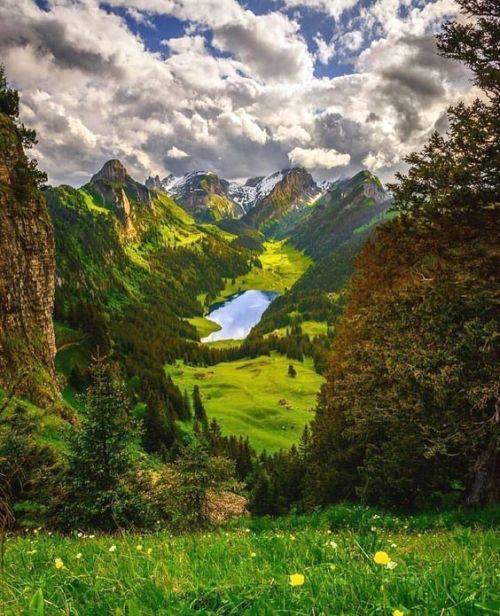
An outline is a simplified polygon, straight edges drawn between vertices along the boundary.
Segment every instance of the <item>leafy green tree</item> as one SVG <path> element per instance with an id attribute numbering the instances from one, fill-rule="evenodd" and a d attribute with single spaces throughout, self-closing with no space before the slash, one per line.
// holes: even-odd
<path id="1" fill-rule="evenodd" d="M 463 62 L 471 68 L 474 74 L 474 83 L 492 97 L 498 97 L 500 93 L 500 65 L 498 52 L 500 8 L 497 0 L 455 0 L 461 9 L 462 14 L 474 19 L 470 20 L 452 21 L 445 24 L 442 33 L 437 36 L 439 49 L 443 55 Z"/>
<path id="2" fill-rule="evenodd" d="M 172 522 L 178 527 L 189 529 L 201 527 L 209 523 L 209 508 L 208 503 L 209 491 L 234 491 L 240 489 L 240 484 L 236 481 L 234 465 L 230 460 L 221 456 L 211 456 L 206 448 L 198 444 L 183 449 L 173 466 L 177 475 L 176 479 L 170 481 L 166 490 L 166 507 L 170 513 Z"/>

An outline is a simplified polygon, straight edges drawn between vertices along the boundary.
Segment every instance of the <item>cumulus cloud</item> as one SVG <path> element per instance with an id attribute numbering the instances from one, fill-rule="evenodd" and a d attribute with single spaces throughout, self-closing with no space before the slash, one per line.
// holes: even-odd
<path id="1" fill-rule="evenodd" d="M 173 146 L 167 151 L 167 155 L 169 158 L 176 159 L 180 159 L 187 158 L 190 156 L 186 152 L 180 149 L 175 146 Z"/>
<path id="2" fill-rule="evenodd" d="M 329 169 L 348 165 L 350 161 L 350 155 L 340 153 L 333 149 L 317 148 L 306 149 L 300 147 L 296 147 L 288 154 L 290 161 L 294 164 L 300 165 L 310 169 Z"/>
<path id="3" fill-rule="evenodd" d="M 377 0 L 368 7 L 350 0 L 276 0 L 271 11 L 261 14 L 252 9 L 252 0 L 109 0 L 47 0 L 44 11 L 32 0 L 1 0 L 0 5 L 0 53 L 9 78 L 20 91 L 22 120 L 37 130 L 39 141 L 35 154 L 53 183 L 81 184 L 108 158 L 120 158 L 139 180 L 150 174 L 210 169 L 228 179 L 268 174 L 291 163 L 306 166 L 321 179 L 354 173 L 366 165 L 388 180 L 401 165 L 402 156 L 422 145 L 433 129 L 445 127 L 445 107 L 473 93 L 468 74 L 459 64 L 437 57 L 433 34 L 443 20 L 456 10 L 451 0 L 437 0 L 423 4 L 408 0 Z M 307 40 L 299 17 L 284 8 L 335 19 L 335 35 L 328 41 L 318 32 Z M 349 56 L 351 74 L 318 78 L 314 74 L 315 62 L 328 66 Z M 182 21 L 175 37 L 164 32 L 155 20 L 160 15 Z M 162 45 L 151 50 L 147 36 L 149 30 Z M 141 37 L 130 23 L 141 22 Z"/>

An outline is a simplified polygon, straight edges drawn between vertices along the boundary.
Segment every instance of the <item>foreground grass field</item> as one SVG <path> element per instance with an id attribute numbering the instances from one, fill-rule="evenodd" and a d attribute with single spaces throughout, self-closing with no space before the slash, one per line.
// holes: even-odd
<path id="1" fill-rule="evenodd" d="M 287 244 L 282 240 L 271 240 L 264 243 L 264 252 L 258 257 L 263 268 L 255 267 L 248 273 L 235 279 L 234 284 L 230 279 L 216 301 L 226 298 L 240 291 L 253 289 L 267 291 L 274 291 L 281 294 L 291 287 L 312 263 L 311 258 Z"/>
<path id="2" fill-rule="evenodd" d="M 273 352 L 270 357 L 261 357 L 221 363 L 210 367 L 187 366 L 181 362 L 167 367 L 167 372 L 181 389 L 191 391 L 195 384 L 199 386 L 209 419 L 214 417 L 219 421 L 224 434 L 248 436 L 252 445 L 258 450 L 276 451 L 281 448 L 289 448 L 293 443 L 297 443 L 304 427 L 312 418 L 311 410 L 314 406 L 323 378 L 314 371 L 311 359 L 306 358 L 303 363 L 289 360 L 285 357 Z M 298 375 L 294 378 L 288 377 L 288 367 L 291 362 L 296 369 Z"/>
<path id="3" fill-rule="evenodd" d="M 418 615 L 474 616 L 484 614 L 498 614 L 498 573 L 500 540 L 495 530 L 451 525 L 427 528 L 411 522 L 394 526 L 378 513 L 363 510 L 364 522 L 359 525 L 359 515 L 351 511 L 352 524 L 337 523 L 339 516 L 335 509 L 320 515 L 292 517 L 274 521 L 257 519 L 240 522 L 231 528 L 179 536 L 162 532 L 145 536 L 129 535 L 111 537 L 77 536 L 63 538 L 40 533 L 8 539 L 0 587 L 0 612 L 4 615 L 25 614 L 41 616 L 70 614 L 75 616 L 222 615 L 228 616 L 321 615 L 397 616 Z M 374 555 L 381 550 L 387 555 L 375 559 L 391 564 L 376 564 Z"/>

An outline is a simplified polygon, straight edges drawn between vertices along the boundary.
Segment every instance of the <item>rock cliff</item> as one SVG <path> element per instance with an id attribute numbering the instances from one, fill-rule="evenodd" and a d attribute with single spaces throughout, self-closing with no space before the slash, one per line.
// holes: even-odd
<path id="1" fill-rule="evenodd" d="M 0 385 L 7 388 L 16 386 L 16 393 L 27 395 L 35 399 L 55 399 L 57 392 L 54 359 L 56 350 L 52 315 L 54 300 L 55 278 L 54 237 L 45 199 L 32 180 L 32 167 L 24 154 L 20 129 L 13 119 L 6 114 L 0 112 Z"/>

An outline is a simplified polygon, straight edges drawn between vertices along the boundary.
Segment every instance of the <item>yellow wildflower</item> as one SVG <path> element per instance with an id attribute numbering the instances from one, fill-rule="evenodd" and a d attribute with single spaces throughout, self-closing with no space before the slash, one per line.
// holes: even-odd
<path id="1" fill-rule="evenodd" d="M 62 559 L 60 558 L 56 558 L 54 562 L 55 567 L 56 569 L 60 569 L 64 568 L 64 564 Z"/>
<path id="2" fill-rule="evenodd" d="M 399 610 L 394 610 L 393 612 L 393 616 L 404 616 L 404 612 L 403 612 Z"/>
<path id="3" fill-rule="evenodd" d="M 81 559 L 82 557 L 82 553 L 77 553 L 76 555 L 76 559 Z"/>
<path id="4" fill-rule="evenodd" d="M 140 544 L 136 546 L 136 550 L 139 551 L 141 551 L 143 546 Z"/>
<path id="5" fill-rule="evenodd" d="M 391 560 L 389 556 L 386 552 L 382 551 L 377 551 L 374 556 L 373 559 L 376 564 L 382 565 L 386 566 Z"/>
<path id="6" fill-rule="evenodd" d="M 305 577 L 301 574 L 296 573 L 291 575 L 290 576 L 290 585 L 294 587 L 297 586 L 301 586 L 303 585 L 305 581 Z"/>
<path id="7" fill-rule="evenodd" d="M 152 548 L 148 548 L 147 553 L 149 555 L 153 554 L 152 553 Z"/>
<path id="8" fill-rule="evenodd" d="M 109 552 L 115 552 L 116 550 L 116 545 L 112 545 L 109 549 Z"/>

